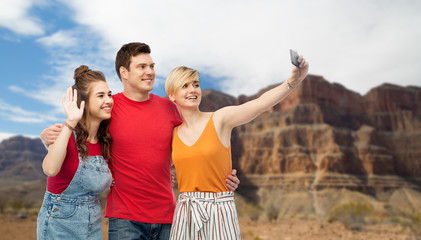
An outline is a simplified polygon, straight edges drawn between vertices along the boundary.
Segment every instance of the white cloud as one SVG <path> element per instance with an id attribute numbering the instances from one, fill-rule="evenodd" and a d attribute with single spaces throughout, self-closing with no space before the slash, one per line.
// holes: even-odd
<path id="1" fill-rule="evenodd" d="M 122 44 L 133 41 L 147 42 L 152 48 L 152 56 L 157 64 L 156 69 L 160 79 L 164 79 L 171 69 L 181 64 L 198 69 L 200 73 L 208 75 L 220 80 L 221 91 L 234 95 L 251 94 L 268 85 L 284 81 L 288 77 L 291 68 L 288 52 L 289 48 L 298 49 L 310 63 L 310 73 L 324 76 L 328 81 L 337 82 L 352 90 L 363 94 L 372 88 L 386 82 L 402 85 L 418 85 L 419 67 L 421 63 L 421 30 L 417 27 L 421 25 L 421 2 L 408 0 L 397 3 L 393 1 L 313 1 L 303 0 L 299 2 L 270 0 L 263 1 L 223 0 L 204 1 L 184 0 L 174 2 L 162 1 L 142 2 L 133 0 L 115 1 L 91 0 L 60 1 L 72 12 L 73 21 L 78 25 L 70 29 L 59 29 L 54 33 L 36 40 L 50 51 L 52 71 L 44 76 L 48 83 L 41 83 L 38 89 L 23 90 L 18 86 L 8 87 L 13 91 L 23 93 L 54 107 L 53 116 L 62 114 L 61 98 L 67 87 L 73 84 L 73 70 L 81 64 L 103 71 L 113 92 L 120 92 L 122 87 L 114 71 L 114 62 L 115 54 Z M 158 80 L 154 88 L 163 88 L 162 80 Z"/>
<path id="2" fill-rule="evenodd" d="M 72 47 L 76 45 L 77 44 L 77 40 L 73 35 L 72 31 L 67 31 L 61 30 L 49 36 L 43 37 L 37 40 L 37 41 L 41 43 L 47 47 Z"/>
<path id="3" fill-rule="evenodd" d="M 13 122 L 28 123 L 41 123 L 51 121 L 57 121 L 57 118 L 48 114 L 42 114 L 37 112 L 33 112 L 25 110 L 18 106 L 13 106 L 0 99 L 0 118 L 1 116 Z"/>
<path id="4" fill-rule="evenodd" d="M 254 1 L 232 0 L 203 1 L 185 0 L 173 2 L 163 1 L 109 1 L 97 0 L 89 1 L 75 0 L 64 3 L 74 10 L 74 21 L 98 36 L 105 45 L 99 45 L 99 52 L 115 53 L 122 44 L 132 41 L 144 41 L 152 46 L 152 55 L 157 64 L 158 74 L 165 77 L 174 66 L 185 65 L 198 69 L 201 73 L 224 79 L 221 83 L 221 90 L 235 95 L 242 94 L 251 94 L 268 85 L 283 81 L 288 77 L 290 70 L 288 48 L 296 48 L 310 61 L 310 73 L 324 76 L 327 80 L 340 83 L 350 89 L 364 94 L 367 90 L 387 81 L 401 85 L 417 84 L 421 59 L 420 55 L 421 27 L 421 2 L 408 0 L 399 2 L 391 1 L 305 1 Z M 113 61 L 113 54 L 108 61 Z"/>
<path id="5" fill-rule="evenodd" d="M 18 86 L 12 85 L 13 86 L 9 86 L 9 90 L 10 90 L 17 93 L 24 93 L 25 91 L 26 90 Z"/>
<path id="6" fill-rule="evenodd" d="M 30 14 L 29 11 L 32 7 L 36 5 L 45 4 L 44 1 L 18 0 L 2 0 L 0 10 L 0 26 L 8 29 L 13 32 L 24 35 L 42 35 L 44 32 L 43 24 L 39 18 Z"/>

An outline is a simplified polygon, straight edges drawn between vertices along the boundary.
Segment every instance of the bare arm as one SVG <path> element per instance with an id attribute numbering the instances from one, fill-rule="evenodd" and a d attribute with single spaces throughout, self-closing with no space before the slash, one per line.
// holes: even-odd
<path id="1" fill-rule="evenodd" d="M 292 89 L 298 86 L 303 81 L 307 74 L 309 66 L 308 61 L 307 63 L 301 55 L 299 59 L 300 64 L 300 68 L 293 66 L 291 75 L 288 80 L 276 87 L 264 93 L 258 98 L 238 106 L 231 106 L 223 108 L 215 112 L 214 119 L 218 122 L 220 122 L 222 138 L 226 138 L 226 135 L 231 134 L 231 130 L 235 127 L 249 122 L 283 100 L 284 98 L 288 96 Z"/>
<path id="2" fill-rule="evenodd" d="M 44 173 L 49 176 L 55 176 L 59 172 L 61 168 L 66 155 L 67 146 L 69 138 L 72 132 L 69 127 L 64 127 L 53 144 L 50 145 L 49 150 L 46 156 L 43 161 L 42 166 Z M 82 101 L 79 109 L 77 105 L 77 93 L 75 89 L 73 93 L 70 87 L 67 91 L 67 97 L 66 101 L 64 96 L 63 99 L 63 105 L 67 118 L 66 122 L 74 128 L 83 115 L 83 111 L 85 103 Z"/>

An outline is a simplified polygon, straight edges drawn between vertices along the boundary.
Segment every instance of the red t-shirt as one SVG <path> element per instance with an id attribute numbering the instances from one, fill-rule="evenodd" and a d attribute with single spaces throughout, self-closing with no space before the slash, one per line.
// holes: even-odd
<path id="1" fill-rule="evenodd" d="M 171 144 L 173 128 L 182 122 L 181 117 L 174 103 L 167 99 L 151 94 L 149 100 L 140 102 L 130 100 L 121 93 L 113 96 L 114 103 L 109 131 L 113 139 L 111 146 L 111 160 L 109 166 L 116 184 L 111 188 L 107 198 L 105 216 L 109 217 L 127 219 L 147 223 L 171 223 L 175 206 L 175 198 L 172 190 L 171 175 Z"/>
<path id="2" fill-rule="evenodd" d="M 57 175 L 53 177 L 47 177 L 47 183 L 48 191 L 54 194 L 60 194 L 67 188 L 71 181 L 78 168 L 79 163 L 78 152 L 75 141 L 73 133 L 72 133 L 69 139 L 67 147 L 67 151 L 66 156 L 62 165 L 61 169 Z M 88 143 L 89 155 L 94 156 L 101 155 L 101 147 L 99 143 L 92 144 Z"/>

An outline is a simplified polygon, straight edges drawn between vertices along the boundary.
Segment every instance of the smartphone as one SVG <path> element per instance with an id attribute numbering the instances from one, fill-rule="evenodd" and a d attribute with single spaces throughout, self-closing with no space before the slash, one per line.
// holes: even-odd
<path id="1" fill-rule="evenodd" d="M 299 67 L 300 63 L 298 61 L 299 56 L 297 52 L 291 49 L 290 50 L 291 63 L 297 67 Z"/>

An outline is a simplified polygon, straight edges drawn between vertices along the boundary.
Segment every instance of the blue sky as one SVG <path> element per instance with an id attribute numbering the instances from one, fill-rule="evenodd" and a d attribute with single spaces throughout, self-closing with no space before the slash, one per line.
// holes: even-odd
<path id="1" fill-rule="evenodd" d="M 327 81 L 338 83 L 363 95 L 370 89 L 386 82 L 404 86 L 421 84 L 421 2 L 414 0 L 393 1 L 365 0 L 348 1 L 342 0 L 296 1 L 208 0 L 152 1 L 130 0 L 115 1 L 109 0 L 58 0 L 54 1 L 2 0 L 0 11 L 1 93 L 0 98 L 0 140 L 18 134 L 36 137 L 46 127 L 56 122 L 62 122 L 66 119 L 61 106 L 61 97 L 73 81 L 73 70 L 81 64 L 103 71 L 114 94 L 123 90 L 114 70 L 114 58 L 117 51 L 124 43 L 135 41 L 146 42 L 151 46 L 153 59 L 156 63 L 157 77 L 153 93 L 164 96 L 163 83 L 167 74 L 176 66 L 185 65 L 199 70 L 203 88 L 212 88 L 236 96 L 242 94 L 249 95 L 268 85 L 284 81 L 290 73 L 289 48 L 298 49 L 310 63 L 310 74 L 323 75 Z"/>

